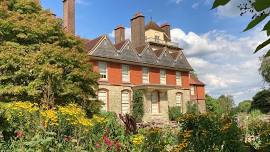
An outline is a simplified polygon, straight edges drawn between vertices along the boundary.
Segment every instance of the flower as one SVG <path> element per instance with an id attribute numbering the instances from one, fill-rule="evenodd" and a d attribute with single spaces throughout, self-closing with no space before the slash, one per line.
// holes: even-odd
<path id="1" fill-rule="evenodd" d="M 132 138 L 132 142 L 134 145 L 138 145 L 142 144 L 142 143 L 144 140 L 144 136 L 140 134 L 136 134 L 138 135 L 134 135 Z"/>
<path id="2" fill-rule="evenodd" d="M 92 121 L 89 119 L 83 117 L 79 117 L 78 120 L 78 124 L 83 126 L 86 127 L 92 126 Z"/>
<path id="3" fill-rule="evenodd" d="M 49 109 L 51 110 L 42 111 L 40 112 L 41 116 L 45 119 L 45 124 L 47 127 L 48 122 L 51 122 L 51 125 L 59 125 L 57 124 L 58 120 L 57 112 L 55 110 Z"/>
<path id="4" fill-rule="evenodd" d="M 22 131 L 15 131 L 16 137 L 18 138 L 22 138 L 24 136 L 24 132 Z"/>
<path id="5" fill-rule="evenodd" d="M 109 147 L 113 146 L 112 145 L 112 143 L 108 137 L 104 135 L 102 138 L 103 138 L 105 144 Z"/>
<path id="6" fill-rule="evenodd" d="M 68 142 L 71 141 L 72 137 L 71 139 L 71 136 L 66 136 L 65 134 L 64 139 L 64 141 Z"/>

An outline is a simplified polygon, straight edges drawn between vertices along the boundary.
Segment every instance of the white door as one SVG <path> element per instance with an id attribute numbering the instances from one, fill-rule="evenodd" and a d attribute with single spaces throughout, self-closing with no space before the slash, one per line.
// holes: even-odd
<path id="1" fill-rule="evenodd" d="M 156 91 L 154 92 L 152 92 L 151 99 L 151 109 L 152 113 L 159 113 L 159 106 L 158 103 L 159 105 L 158 101 L 159 103 L 158 99 L 159 101 L 158 92 Z"/>
<path id="2" fill-rule="evenodd" d="M 105 91 L 99 91 L 98 94 L 98 100 L 103 102 L 104 104 L 103 106 L 102 104 L 102 109 L 100 110 L 105 111 L 109 110 L 107 108 L 108 102 L 107 104 L 108 100 L 107 102 L 108 98 L 107 97 L 107 92 Z"/>
<path id="3" fill-rule="evenodd" d="M 122 99 L 121 97 L 122 101 L 122 113 L 124 114 L 129 113 L 130 105 L 130 101 L 129 103 L 130 97 L 130 95 L 128 91 L 123 91 L 122 94 Z"/>

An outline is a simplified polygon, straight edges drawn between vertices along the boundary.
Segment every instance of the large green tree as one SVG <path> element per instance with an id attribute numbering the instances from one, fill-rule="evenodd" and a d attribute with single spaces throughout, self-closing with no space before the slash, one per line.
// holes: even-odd
<path id="1" fill-rule="evenodd" d="M 269 89 L 267 90 L 263 90 L 257 93 L 253 98 L 253 100 L 251 104 L 251 108 L 252 110 L 254 109 L 258 109 L 263 113 L 269 113 L 270 111 L 270 91 Z"/>
<path id="2" fill-rule="evenodd" d="M 95 95 L 95 90 L 97 86 L 98 75 L 92 71 L 92 67 L 80 41 L 73 36 L 65 32 L 62 27 L 62 20 L 55 17 L 50 11 L 42 9 L 37 0 L 0 0 L 0 87 L 0 97 L 5 101 L 28 101 L 41 103 L 46 106 L 52 106 L 56 104 L 63 104 L 72 102 L 76 102 L 84 107 L 89 107 L 93 110 L 98 110 L 96 106 L 99 102 L 92 100 Z"/>
<path id="3" fill-rule="evenodd" d="M 236 108 L 236 112 L 243 112 L 248 113 L 249 112 L 251 107 L 251 102 L 253 101 L 249 100 L 245 100 L 241 102 L 240 102 L 238 106 Z"/>

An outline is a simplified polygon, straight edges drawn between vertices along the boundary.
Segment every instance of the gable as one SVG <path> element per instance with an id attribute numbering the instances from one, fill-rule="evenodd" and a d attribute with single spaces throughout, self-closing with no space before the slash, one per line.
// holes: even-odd
<path id="1" fill-rule="evenodd" d="M 116 59 L 120 57 L 118 55 L 115 48 L 110 40 L 106 37 L 105 37 L 96 48 L 91 54 L 93 56 L 101 57 L 112 58 L 116 58 Z"/>
<path id="2" fill-rule="evenodd" d="M 153 64 L 157 64 L 157 61 L 158 59 L 155 54 L 151 48 L 147 47 L 143 52 L 141 56 L 141 61 L 144 63 Z"/>
<path id="3" fill-rule="evenodd" d="M 161 54 L 159 62 L 160 64 L 166 66 L 170 66 L 174 64 L 174 60 L 169 53 L 165 50 L 164 53 Z"/>
<path id="4" fill-rule="evenodd" d="M 133 48 L 131 45 L 130 41 L 128 41 L 124 46 L 121 51 L 120 58 L 123 60 L 129 61 L 138 62 L 140 61 L 139 57 L 137 53 Z"/>

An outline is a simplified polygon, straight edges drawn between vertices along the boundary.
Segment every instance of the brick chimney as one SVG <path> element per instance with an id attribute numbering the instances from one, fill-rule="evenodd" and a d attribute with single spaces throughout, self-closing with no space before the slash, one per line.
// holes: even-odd
<path id="1" fill-rule="evenodd" d="M 145 22 L 144 17 L 142 13 L 139 12 L 135 14 L 131 20 L 131 39 L 132 43 L 135 48 L 141 46 L 145 44 Z"/>
<path id="2" fill-rule="evenodd" d="M 63 0 L 64 6 L 64 28 L 66 31 L 75 35 L 75 0 Z"/>
<path id="3" fill-rule="evenodd" d="M 171 41 L 171 36 L 170 31 L 171 29 L 170 24 L 166 23 L 165 23 L 160 26 L 165 32 L 168 37 L 169 40 L 167 41 Z"/>
<path id="4" fill-rule="evenodd" d="M 115 44 L 117 44 L 125 40 L 125 28 L 121 25 L 117 26 L 114 30 L 115 34 Z"/>

